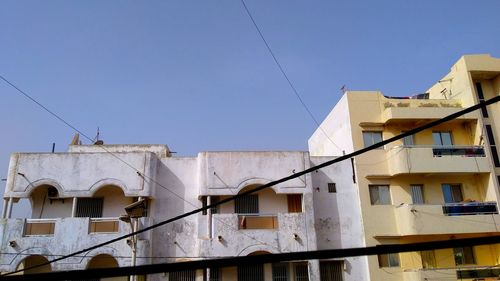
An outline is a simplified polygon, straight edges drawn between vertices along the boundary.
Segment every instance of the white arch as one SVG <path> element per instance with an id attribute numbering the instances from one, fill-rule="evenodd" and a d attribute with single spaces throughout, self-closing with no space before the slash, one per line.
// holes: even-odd
<path id="1" fill-rule="evenodd" d="M 42 179 L 40 179 L 29 183 L 25 189 L 26 194 L 30 196 L 34 190 L 35 190 L 41 186 L 45 185 L 49 185 L 52 186 L 57 189 L 59 198 L 60 197 L 65 197 L 64 188 L 56 181 L 52 179 L 46 178 Z"/>
<path id="2" fill-rule="evenodd" d="M 248 246 L 240 251 L 240 253 L 238 253 L 238 256 L 247 256 L 252 253 L 261 251 L 266 252 L 273 253 L 273 254 L 278 252 L 275 249 L 269 245 L 257 244 L 252 245 Z"/>
<path id="3" fill-rule="evenodd" d="M 90 194 L 94 195 L 97 191 L 103 187 L 108 186 L 115 186 L 121 189 L 124 194 L 128 196 L 128 189 L 125 183 L 122 181 L 118 179 L 112 178 L 105 178 L 107 179 L 102 179 L 94 183 L 89 189 Z"/>
<path id="4" fill-rule="evenodd" d="M 260 178 L 254 177 L 252 178 L 248 178 L 239 183 L 237 187 L 236 188 L 238 193 L 243 189 L 248 186 L 253 185 L 262 185 L 267 184 L 271 182 L 271 180 L 263 178 Z M 278 188 L 275 186 L 271 186 L 275 193 L 278 193 Z"/>

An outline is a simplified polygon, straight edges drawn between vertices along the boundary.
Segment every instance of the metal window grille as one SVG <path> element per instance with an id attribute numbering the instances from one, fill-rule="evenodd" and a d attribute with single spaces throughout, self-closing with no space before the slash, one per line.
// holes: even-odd
<path id="1" fill-rule="evenodd" d="M 421 185 L 411 185 L 411 192 L 412 200 L 413 204 L 424 204 L 423 186 Z"/>
<path id="2" fill-rule="evenodd" d="M 259 208 L 258 195 L 255 194 L 252 194 L 241 197 L 235 199 L 235 213 L 245 214 L 258 213 L 259 213 Z"/>
<path id="3" fill-rule="evenodd" d="M 264 281 L 264 270 L 263 265 L 259 264 L 261 265 L 252 265 L 238 266 L 237 271 L 238 281 Z"/>
<path id="4" fill-rule="evenodd" d="M 272 269 L 273 281 L 288 281 L 289 279 L 289 275 L 288 268 L 289 264 L 287 263 L 275 263 L 272 265 Z"/>
<path id="5" fill-rule="evenodd" d="M 210 268 L 210 276 L 209 281 L 218 281 L 222 280 L 220 278 L 221 273 L 220 275 L 220 269 L 218 268 Z"/>
<path id="6" fill-rule="evenodd" d="M 328 192 L 331 193 L 336 193 L 336 183 L 328 183 Z"/>
<path id="7" fill-rule="evenodd" d="M 103 204 L 104 198 L 78 198 L 77 200 L 76 213 L 76 217 L 86 217 L 97 218 L 102 217 L 103 211 Z"/>
<path id="8" fill-rule="evenodd" d="M 320 262 L 320 279 L 323 281 L 343 281 L 343 262 L 341 261 L 322 261 L 324 262 Z"/>
<path id="9" fill-rule="evenodd" d="M 169 281 L 196 281 L 196 271 L 194 270 L 187 270 L 189 271 L 170 272 L 169 275 Z"/>
<path id="10" fill-rule="evenodd" d="M 299 263 L 295 263 L 294 266 L 295 281 L 309 281 L 309 278 L 308 265 L 306 262 L 303 262 Z"/>

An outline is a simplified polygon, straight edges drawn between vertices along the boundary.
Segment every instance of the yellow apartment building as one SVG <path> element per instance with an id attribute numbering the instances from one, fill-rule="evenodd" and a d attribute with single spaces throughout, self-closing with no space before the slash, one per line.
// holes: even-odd
<path id="1" fill-rule="evenodd" d="M 406 243 L 500 234 L 500 217 L 498 213 L 500 174 L 499 152 L 496 146 L 500 143 L 500 104 L 496 103 L 446 123 L 356 157 L 353 161 L 353 183 L 359 195 L 359 204 L 363 229 L 364 245 L 369 246 L 393 243 Z M 452 67 L 450 72 L 424 93 L 406 98 L 393 98 L 384 96 L 381 92 L 350 91 L 345 94 L 309 140 L 309 149 L 312 156 L 340 155 L 357 150 L 458 111 L 500 94 L 500 59 L 485 55 L 467 55 L 459 59 Z M 369 280 L 500 280 L 500 245 L 491 245 L 367 257 Z"/>

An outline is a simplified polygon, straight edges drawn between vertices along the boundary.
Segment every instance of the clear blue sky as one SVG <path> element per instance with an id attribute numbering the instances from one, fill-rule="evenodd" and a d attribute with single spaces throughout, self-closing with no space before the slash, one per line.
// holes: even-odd
<path id="1" fill-rule="evenodd" d="M 164 143 L 180 155 L 196 155 L 198 151 L 217 150 L 307 150 L 307 140 L 316 127 L 296 98 L 274 63 L 239 0 L 188 1 L 20 1 L 3 1 L 0 10 L 0 73 L 88 135 L 94 136 L 98 126 L 105 143 Z M 339 99 L 341 86 L 345 84 L 350 90 L 382 90 L 386 95 L 403 96 L 424 91 L 447 72 L 453 63 L 463 54 L 487 53 L 500 58 L 500 0 L 469 1 L 459 0 L 418 1 L 281 1 L 245 0 L 273 50 L 304 100 L 318 120 L 322 120 Z M 0 130 L 0 178 L 6 177 L 10 152 L 49 152 L 54 141 L 57 151 L 65 151 L 74 133 L 70 129 L 0 81 Z"/>

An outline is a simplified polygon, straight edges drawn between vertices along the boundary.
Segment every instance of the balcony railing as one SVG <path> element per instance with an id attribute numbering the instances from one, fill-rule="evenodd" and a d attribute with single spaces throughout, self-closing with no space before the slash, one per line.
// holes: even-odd
<path id="1" fill-rule="evenodd" d="M 433 152 L 433 156 L 435 157 L 448 156 L 455 156 L 476 157 L 485 157 L 485 153 L 484 148 L 483 146 L 436 146 L 432 148 Z"/>
<path id="2" fill-rule="evenodd" d="M 53 219 L 26 219 L 24 226 L 24 230 L 23 235 L 26 236 L 53 236 L 54 234 L 55 227 L 56 221 Z"/>
<path id="3" fill-rule="evenodd" d="M 115 233 L 119 231 L 119 219 L 117 218 L 90 218 L 89 227 L 89 233 Z"/>
<path id="4" fill-rule="evenodd" d="M 473 215 L 499 214 L 498 211 L 496 202 L 463 202 L 461 203 L 446 203 L 443 207 L 443 214 L 450 216 Z"/>
<path id="5" fill-rule="evenodd" d="M 278 219 L 277 215 L 257 214 L 238 214 L 238 221 L 239 229 L 278 229 Z"/>

